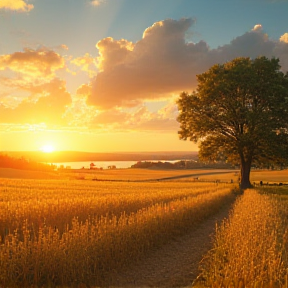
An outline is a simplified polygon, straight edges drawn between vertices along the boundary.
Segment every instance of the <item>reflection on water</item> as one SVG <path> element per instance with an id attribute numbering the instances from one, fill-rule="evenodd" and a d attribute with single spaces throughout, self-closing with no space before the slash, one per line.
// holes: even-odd
<path id="1" fill-rule="evenodd" d="M 55 165 L 60 168 L 60 167 L 64 167 L 64 168 L 68 167 L 72 169 L 80 169 L 84 167 L 85 169 L 89 169 L 91 163 L 94 163 L 94 168 L 101 168 L 106 169 L 110 166 L 116 166 L 116 168 L 130 168 L 131 166 L 132 165 L 136 163 L 135 161 L 88 161 L 90 162 L 87 161 L 83 162 L 70 162 L 52 163 Z"/>
<path id="2" fill-rule="evenodd" d="M 129 168 L 136 163 L 138 162 L 136 161 L 88 161 L 90 162 L 87 161 L 83 162 L 70 162 L 52 163 L 55 165 L 59 168 L 61 167 L 64 168 L 76 169 L 80 169 L 84 167 L 86 169 L 90 169 L 90 164 L 94 162 L 94 168 L 99 168 L 108 169 L 109 166 L 116 166 L 116 168 Z M 145 160 L 148 162 L 159 162 L 157 161 L 174 163 L 180 160 L 166 161 L 168 160 Z"/>

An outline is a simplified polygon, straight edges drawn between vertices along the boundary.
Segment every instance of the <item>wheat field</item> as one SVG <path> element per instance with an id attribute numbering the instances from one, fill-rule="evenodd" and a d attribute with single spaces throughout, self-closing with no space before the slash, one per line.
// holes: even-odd
<path id="1" fill-rule="evenodd" d="M 234 197 L 231 193 L 232 185 L 212 183 L 154 182 L 147 183 L 58 180 L 0 179 L 0 194 L 0 234 L 1 238 L 0 253 L 0 282 L 3 287 L 78 287 L 82 285 L 93 287 L 104 285 L 110 272 L 142 259 L 149 250 L 162 245 L 170 239 L 187 231 L 217 211 Z"/>
<path id="2" fill-rule="evenodd" d="M 214 242 L 214 247 L 207 255 L 201 265 L 202 271 L 193 287 L 257 287 L 269 287 L 273 288 L 282 287 L 288 287 L 288 257 L 287 253 L 288 245 L 288 221 L 287 199 L 278 196 L 277 194 L 287 194 L 288 191 L 286 187 L 279 187 L 275 188 L 266 188 L 259 190 L 250 189 L 245 191 L 243 195 L 237 200 L 229 218 L 223 222 L 221 226 L 217 227 Z"/>

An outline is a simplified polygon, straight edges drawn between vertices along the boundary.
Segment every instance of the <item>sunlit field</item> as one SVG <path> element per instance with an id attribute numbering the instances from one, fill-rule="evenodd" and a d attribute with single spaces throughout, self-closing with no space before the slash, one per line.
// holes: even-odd
<path id="1" fill-rule="evenodd" d="M 103 170 L 75 169 L 50 172 L 32 171 L 21 170 L 8 168 L 0 168 L 1 178 L 28 179 L 53 179 L 98 180 L 104 180 L 141 181 L 145 180 L 146 181 L 186 175 L 183 180 L 185 181 L 194 180 L 193 178 L 197 177 L 203 180 L 210 180 L 214 181 L 219 178 L 228 182 L 232 179 L 237 179 L 238 171 L 222 169 L 202 169 L 180 170 L 141 169 L 135 169 L 131 168 L 125 169 L 105 169 Z"/>
<path id="2" fill-rule="evenodd" d="M 1 178 L 24 179 L 57 179 L 61 178 L 61 175 L 59 173 L 55 172 L 34 171 L 7 168 L 0 168 L 0 176 Z"/>
<path id="3" fill-rule="evenodd" d="M 8 174 L 1 174 L 0 183 L 0 284 L 4 287 L 92 287 L 109 285 L 113 272 L 143 260 L 146 254 L 169 241 L 194 229 L 207 218 L 235 199 L 237 187 L 238 171 L 220 170 L 169 170 L 123 169 L 96 171 L 85 171 L 75 170 L 53 173 L 21 171 L 10 169 L 2 169 Z M 288 191 L 287 186 L 277 187 L 261 187 L 261 195 L 254 190 L 247 191 L 239 197 L 230 218 L 217 228 L 215 247 L 207 256 L 202 266 L 203 272 L 199 277 L 197 284 L 206 287 L 217 287 L 217 283 L 227 287 L 233 282 L 238 287 L 266 287 L 268 282 L 274 287 L 282 287 L 287 281 L 286 269 L 288 262 L 286 258 L 287 240 L 287 198 Z M 251 181 L 276 182 L 285 182 L 287 178 L 287 171 L 252 171 Z M 27 179 L 20 179 L 24 175 Z"/>
<path id="4" fill-rule="evenodd" d="M 166 178 L 174 178 L 178 181 L 181 179 L 185 181 L 194 181 L 196 177 L 203 180 L 206 179 L 213 179 L 213 182 L 218 176 L 223 179 L 222 175 L 226 174 L 225 178 L 230 181 L 231 175 L 233 179 L 237 179 L 236 175 L 234 170 L 218 169 L 194 169 L 188 170 L 174 169 L 176 170 L 170 169 L 165 170 L 159 169 L 139 169 L 131 168 L 129 169 L 118 169 L 112 170 L 108 169 L 102 170 L 70 170 L 62 172 L 62 175 L 66 177 L 82 179 L 107 180 L 140 181 L 146 180 L 145 181 L 161 179 Z M 178 176 L 186 176 L 182 178 Z"/>
<path id="5" fill-rule="evenodd" d="M 214 247 L 205 258 L 202 264 L 202 273 L 193 287 L 288 287 L 288 257 L 287 253 L 288 245 L 288 217 L 287 202 L 276 194 L 288 194 L 288 187 L 278 187 L 276 188 L 265 188 L 257 191 L 251 189 L 245 191 L 244 195 L 238 199 L 230 215 L 229 219 L 225 220 L 222 225 L 217 228 L 214 243 Z"/>
<path id="6" fill-rule="evenodd" d="M 254 182 L 260 183 L 258 182 L 260 181 L 267 182 L 271 184 L 275 182 L 277 182 L 288 183 L 288 170 L 252 170 L 251 177 L 250 176 L 252 184 Z"/>
<path id="7" fill-rule="evenodd" d="M 85 169 L 73 170 L 75 169 L 51 172 L 31 171 L 5 168 L 0 168 L 0 174 L 2 178 L 29 179 L 42 179 L 91 180 L 132 181 L 147 181 L 174 177 L 176 181 L 195 181 L 195 177 L 199 181 L 206 182 L 213 182 L 217 180 L 221 182 L 231 182 L 232 179 L 234 183 L 238 183 L 239 172 L 238 170 L 216 169 L 199 169 L 183 170 L 137 169 L 119 169 L 89 170 Z M 288 170 L 277 170 L 273 171 L 269 170 L 252 170 L 250 178 L 252 183 L 259 184 L 260 180 L 270 184 L 277 183 L 288 183 Z"/>
<path id="8" fill-rule="evenodd" d="M 1 180 L 0 219 L 0 233 L 1 237 L 0 256 L 0 283 L 5 287 L 46 287 L 65 286 L 84 287 L 109 284 L 109 272 L 125 267 L 136 261 L 141 261 L 147 252 L 194 228 L 202 221 L 220 209 L 226 203 L 230 203 L 235 196 L 231 192 L 234 186 L 230 184 L 179 182 L 119 182 L 66 180 L 6 179 Z"/>

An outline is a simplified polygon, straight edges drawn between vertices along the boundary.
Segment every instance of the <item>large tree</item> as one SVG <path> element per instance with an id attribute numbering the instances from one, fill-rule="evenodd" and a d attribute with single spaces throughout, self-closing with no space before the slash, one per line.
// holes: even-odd
<path id="1" fill-rule="evenodd" d="M 199 144 L 199 156 L 204 160 L 214 161 L 221 159 L 235 163 L 239 163 L 241 168 L 240 179 L 240 187 L 244 189 L 251 187 L 250 178 L 251 165 L 267 163 L 287 164 L 288 134 L 287 130 L 288 116 L 288 73 L 284 74 L 280 69 L 279 59 L 260 57 L 253 60 L 249 58 L 237 58 L 222 65 L 215 65 L 206 72 L 197 76 L 198 82 L 197 89 L 191 94 L 183 92 L 177 101 L 179 113 L 178 120 L 181 124 L 179 134 L 181 139 L 194 141 Z"/>

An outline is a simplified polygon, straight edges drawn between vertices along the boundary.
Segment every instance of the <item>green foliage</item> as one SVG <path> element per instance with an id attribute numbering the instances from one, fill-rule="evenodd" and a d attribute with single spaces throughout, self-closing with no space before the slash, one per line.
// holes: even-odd
<path id="1" fill-rule="evenodd" d="M 199 143 L 199 156 L 204 160 L 212 161 L 224 159 L 233 163 L 240 163 L 242 180 L 249 186 L 249 174 L 252 163 L 258 164 L 268 161 L 279 164 L 287 163 L 288 136 L 287 132 L 288 114 L 287 106 L 288 102 L 288 75 L 280 71 L 279 60 L 274 58 L 270 60 L 265 57 L 260 57 L 253 60 L 249 58 L 237 58 L 230 62 L 220 65 L 215 65 L 206 72 L 198 76 L 198 88 L 191 94 L 183 92 L 177 102 L 179 113 L 178 120 L 181 124 L 179 133 L 180 139 L 193 141 Z"/>

